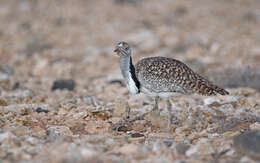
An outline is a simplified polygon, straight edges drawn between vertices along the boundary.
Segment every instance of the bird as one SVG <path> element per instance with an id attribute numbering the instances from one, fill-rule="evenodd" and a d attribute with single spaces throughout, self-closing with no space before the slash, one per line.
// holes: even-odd
<path id="1" fill-rule="evenodd" d="M 230 93 L 222 88 L 212 83 L 211 82 L 195 72 L 185 64 L 178 60 L 171 58 L 159 56 L 154 57 L 150 57 L 144 58 L 140 60 L 134 65 L 132 59 L 132 50 L 130 46 L 127 42 L 121 41 L 116 46 L 114 51 L 120 58 L 120 69 L 127 87 L 131 94 L 136 94 L 143 93 L 153 98 L 154 102 L 153 109 L 151 110 L 158 110 L 158 104 L 159 98 L 166 100 L 167 104 L 168 118 L 168 130 L 170 127 L 172 119 L 171 112 L 172 105 L 169 98 L 181 95 L 196 94 L 204 95 L 209 96 L 220 94 L 221 95 L 227 95 Z"/>

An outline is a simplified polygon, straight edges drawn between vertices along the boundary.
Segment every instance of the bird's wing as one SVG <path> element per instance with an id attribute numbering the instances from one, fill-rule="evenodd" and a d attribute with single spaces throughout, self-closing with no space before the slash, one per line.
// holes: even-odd
<path id="1" fill-rule="evenodd" d="M 206 79 L 202 77 L 193 71 L 187 66 L 183 63 L 177 60 L 169 58 L 161 57 L 149 57 L 151 58 L 146 58 L 139 61 L 136 65 L 136 72 L 138 79 L 142 85 L 148 89 L 158 93 L 161 92 L 175 92 L 187 94 L 192 93 L 198 93 L 204 95 L 215 95 L 218 93 L 224 95 L 229 93 L 221 88 L 212 84 Z"/>

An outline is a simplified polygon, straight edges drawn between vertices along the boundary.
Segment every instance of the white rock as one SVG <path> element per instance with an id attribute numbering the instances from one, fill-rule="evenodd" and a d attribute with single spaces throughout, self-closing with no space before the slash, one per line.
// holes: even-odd
<path id="1" fill-rule="evenodd" d="M 39 76 L 44 72 L 45 72 L 46 67 L 48 67 L 48 60 L 47 59 L 39 58 L 36 63 L 34 68 L 32 69 L 32 73 L 35 75 L 39 75 Z"/>
<path id="2" fill-rule="evenodd" d="M 7 132 L 3 132 L 1 133 L 0 134 L 0 143 L 1 143 L 6 140 L 10 138 L 15 138 L 15 135 L 11 134 L 13 133 Z"/>
<path id="3" fill-rule="evenodd" d="M 204 104 L 206 105 L 210 105 L 217 102 L 218 103 L 220 103 L 220 100 L 218 98 L 214 97 L 209 97 L 204 99 Z"/>
<path id="4" fill-rule="evenodd" d="M 66 137 L 71 137 L 73 134 L 67 126 L 52 126 L 47 129 L 48 137 L 49 140 L 62 140 Z"/>
<path id="5" fill-rule="evenodd" d="M 207 155 L 211 154 L 215 152 L 213 148 L 208 139 L 204 138 L 201 138 L 197 143 L 197 144 L 193 146 L 188 150 L 186 152 L 186 156 L 189 156 L 187 157 L 194 155 Z"/>
<path id="6" fill-rule="evenodd" d="M 118 149 L 118 152 L 122 153 L 124 155 L 131 155 L 138 152 L 138 146 L 134 144 L 127 144 Z"/>
<path id="7" fill-rule="evenodd" d="M 260 123 L 259 122 L 255 122 L 255 123 L 250 125 L 250 129 L 253 130 L 260 130 Z"/>
<path id="8" fill-rule="evenodd" d="M 240 159 L 240 163 L 248 163 L 253 161 L 249 158 L 250 157 L 245 156 Z"/>
<path id="9" fill-rule="evenodd" d="M 80 151 L 81 155 L 86 158 L 94 157 L 95 156 L 98 154 L 97 152 L 88 148 L 82 148 Z"/>
<path id="10" fill-rule="evenodd" d="M 0 74 L 0 82 L 5 82 L 9 81 L 9 76 L 6 74 Z"/>
<path id="11" fill-rule="evenodd" d="M 214 43 L 210 46 L 210 52 L 212 53 L 216 53 L 220 48 L 220 44 L 216 42 Z"/>
<path id="12" fill-rule="evenodd" d="M 34 137 L 28 136 L 30 137 L 27 137 L 25 141 L 33 145 L 37 144 L 38 143 L 38 139 L 37 139 Z"/>

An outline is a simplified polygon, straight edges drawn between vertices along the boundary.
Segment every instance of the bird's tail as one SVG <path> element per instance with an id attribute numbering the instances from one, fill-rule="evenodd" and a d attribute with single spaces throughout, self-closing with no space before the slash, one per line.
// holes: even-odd
<path id="1" fill-rule="evenodd" d="M 213 85 L 213 91 L 217 94 L 224 95 L 228 95 L 229 93 L 229 92 L 222 88 L 215 85 Z"/>
<path id="2" fill-rule="evenodd" d="M 228 95 L 229 93 L 229 92 L 222 88 L 209 82 L 204 80 L 203 82 L 201 81 L 197 82 L 197 86 L 196 89 L 197 87 L 196 91 L 200 94 L 208 96 L 220 94 L 221 95 Z"/>

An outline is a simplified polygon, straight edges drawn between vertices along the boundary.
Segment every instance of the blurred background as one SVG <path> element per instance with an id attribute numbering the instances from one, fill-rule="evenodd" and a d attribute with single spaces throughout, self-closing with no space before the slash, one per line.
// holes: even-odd
<path id="1" fill-rule="evenodd" d="M 256 0 L 199 0 L 195 1 L 171 0 L 160 1 L 154 0 L 101 0 L 97 1 L 91 0 L 43 0 L 1 0 L 0 11 L 0 61 L 11 65 L 15 73 L 14 82 L 28 82 L 29 78 L 37 78 L 46 82 L 55 78 L 71 78 L 91 83 L 91 79 L 102 76 L 106 78 L 120 78 L 118 58 L 113 52 L 114 46 L 120 41 L 127 41 L 133 46 L 134 63 L 142 57 L 153 56 L 164 56 L 178 59 L 186 63 L 196 71 L 225 87 L 253 87 L 259 89 L 260 72 L 258 66 L 260 62 L 260 2 Z"/>

